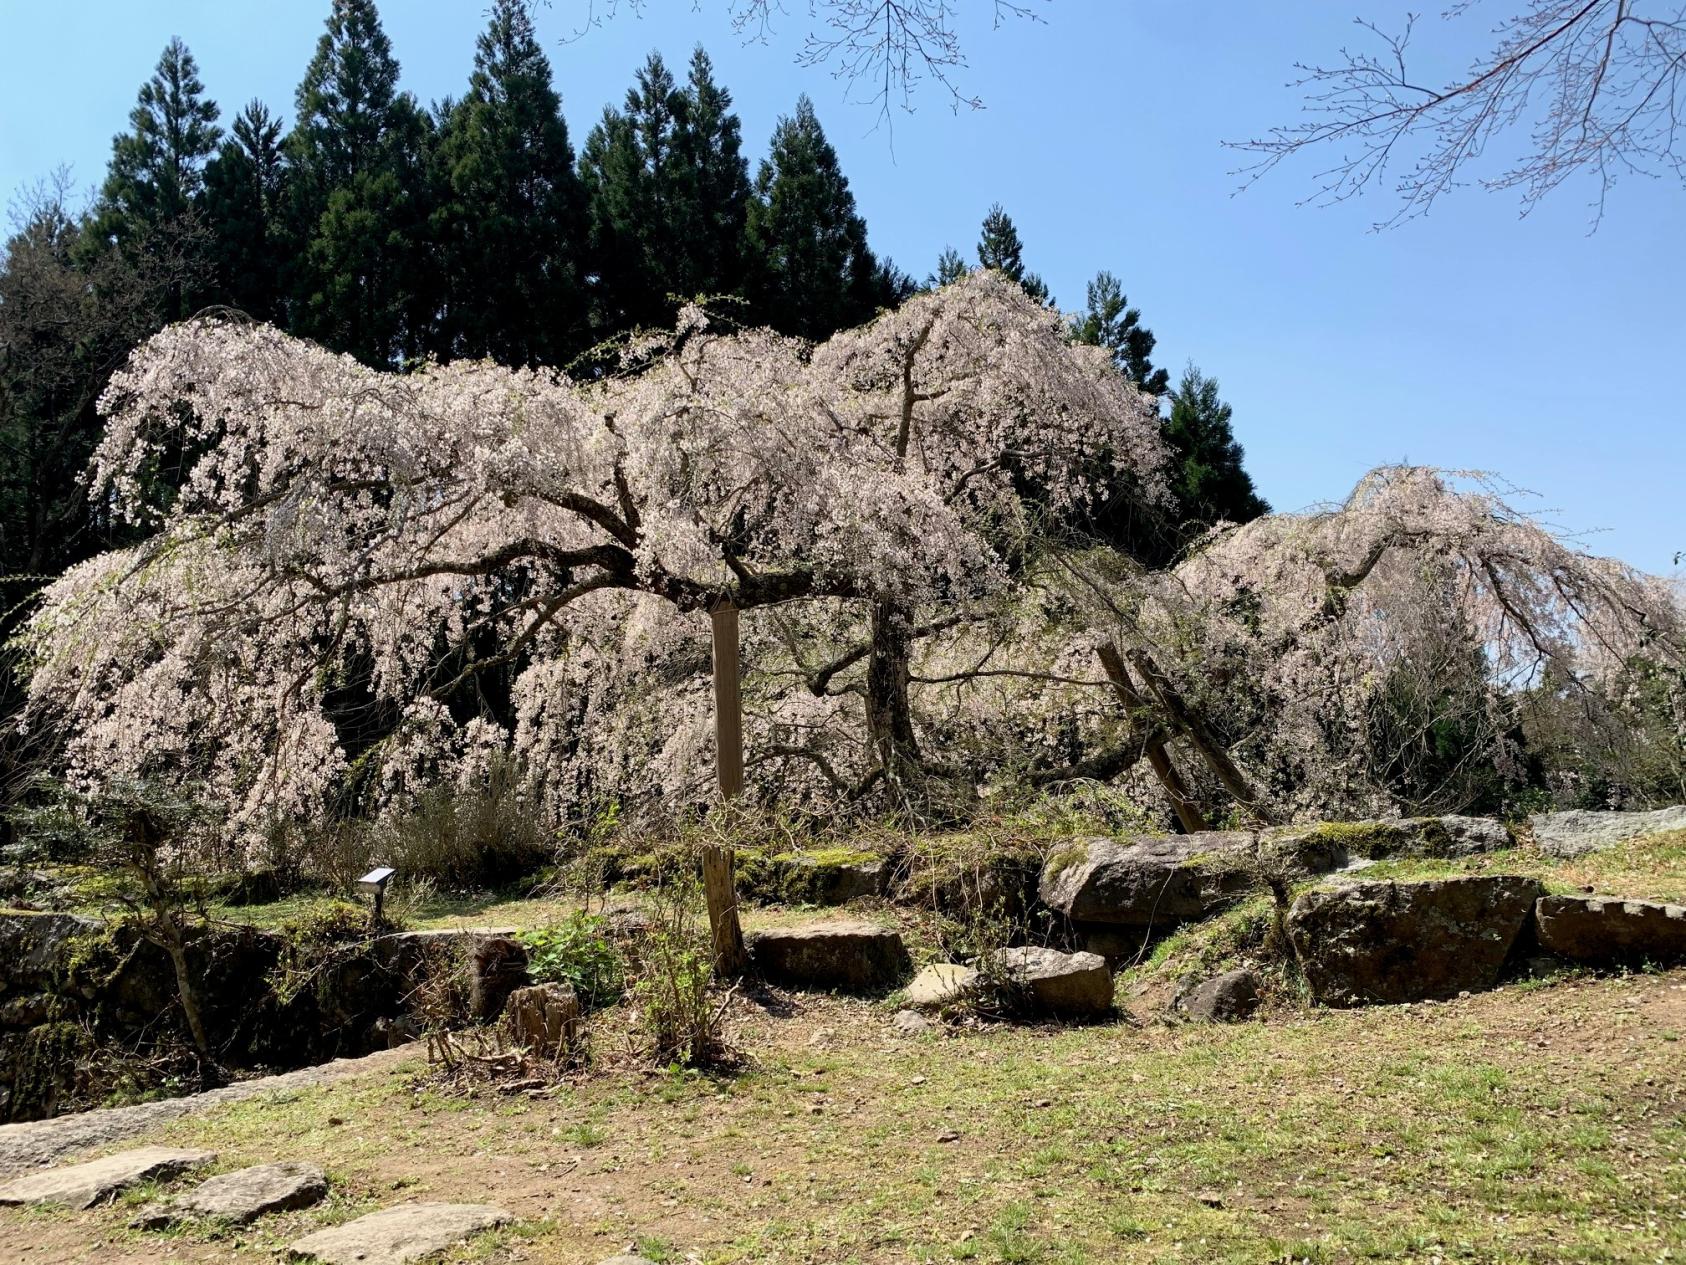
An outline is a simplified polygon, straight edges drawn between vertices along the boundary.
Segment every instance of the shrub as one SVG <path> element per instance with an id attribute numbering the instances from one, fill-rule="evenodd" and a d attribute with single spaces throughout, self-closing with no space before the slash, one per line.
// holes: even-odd
<path id="1" fill-rule="evenodd" d="M 684 880 L 657 889 L 651 902 L 648 927 L 634 940 L 632 994 L 641 1009 L 650 1057 L 660 1065 L 706 1066 L 724 1061 L 728 1053 L 721 1029 L 722 1013 L 709 993 L 713 975 L 713 949 L 707 930 L 697 919 L 699 892 L 695 880 Z"/>
<path id="2" fill-rule="evenodd" d="M 619 1000 L 624 990 L 624 968 L 621 955 L 606 935 L 607 920 L 599 915 L 576 912 L 562 921 L 519 933 L 516 938 L 526 947 L 529 957 L 528 974 L 535 983 L 560 983 L 571 985 L 585 1010 L 597 1009 Z"/>
<path id="3" fill-rule="evenodd" d="M 437 786 L 422 794 L 411 812 L 382 822 L 376 829 L 374 854 L 407 876 L 429 878 L 444 888 L 460 890 L 499 886 L 530 873 L 554 858 L 553 841 L 520 791 L 518 772 L 511 762 L 499 762 L 482 786 L 467 790 L 451 786 Z"/>

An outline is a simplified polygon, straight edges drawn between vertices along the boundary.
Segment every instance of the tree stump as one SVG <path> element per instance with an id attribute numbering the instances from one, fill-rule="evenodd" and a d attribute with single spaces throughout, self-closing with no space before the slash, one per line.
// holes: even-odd
<path id="1" fill-rule="evenodd" d="M 585 1027 L 578 998 L 573 989 L 563 984 L 548 983 L 516 989 L 510 994 L 506 1014 L 506 1022 L 512 1041 L 529 1049 L 536 1056 L 558 1063 L 571 1058 L 579 1047 Z"/>

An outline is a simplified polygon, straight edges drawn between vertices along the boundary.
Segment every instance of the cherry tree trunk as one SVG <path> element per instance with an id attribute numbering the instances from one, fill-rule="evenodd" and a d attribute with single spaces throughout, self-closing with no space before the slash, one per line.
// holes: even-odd
<path id="1" fill-rule="evenodd" d="M 896 794 L 907 796 L 922 779 L 917 740 L 913 727 L 910 698 L 911 663 L 913 644 L 911 612 L 892 602 L 876 602 L 871 610 L 870 651 L 866 683 L 866 714 L 870 736 L 876 750 L 885 779 Z"/>

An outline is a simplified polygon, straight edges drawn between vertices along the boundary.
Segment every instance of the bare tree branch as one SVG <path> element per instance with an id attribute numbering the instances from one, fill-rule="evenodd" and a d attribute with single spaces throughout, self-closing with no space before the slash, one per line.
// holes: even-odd
<path id="1" fill-rule="evenodd" d="M 1677 0 L 1527 0 L 1524 10 L 1491 28 L 1492 45 L 1450 82 L 1418 78 L 1408 55 L 1416 21 L 1414 14 L 1393 34 L 1362 18 L 1356 23 L 1379 47 L 1342 51 L 1332 64 L 1298 64 L 1294 87 L 1304 92 L 1306 121 L 1271 129 L 1266 136 L 1227 144 L 1259 158 L 1239 171 L 1246 188 L 1285 160 L 1312 149 L 1334 149 L 1336 160 L 1314 176 L 1314 191 L 1303 201 L 1320 206 L 1345 201 L 1392 177 L 1399 204 L 1378 229 L 1425 214 L 1442 194 L 1471 181 L 1488 190 L 1519 190 L 1524 214 L 1572 177 L 1585 172 L 1597 182 L 1591 208 L 1595 228 L 1617 178 L 1631 174 L 1686 183 L 1686 166 L 1676 146 L 1686 95 L 1686 7 Z M 1469 174 L 1494 143 L 1516 146 L 1516 156 L 1492 175 Z M 1459 0 L 1441 15 L 1449 26 L 1475 8 L 1478 0 Z"/>

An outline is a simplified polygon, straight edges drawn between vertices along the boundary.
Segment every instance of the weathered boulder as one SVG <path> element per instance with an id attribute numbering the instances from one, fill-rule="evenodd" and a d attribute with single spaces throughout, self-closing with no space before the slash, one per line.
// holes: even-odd
<path id="1" fill-rule="evenodd" d="M 1608 848 L 1646 835 L 1686 828 L 1686 806 L 1674 806 L 1652 811 L 1615 812 L 1574 810 L 1533 815 L 1529 820 L 1536 846 L 1547 855 L 1567 859 Z"/>
<path id="2" fill-rule="evenodd" d="M 418 1203 L 394 1206 L 314 1233 L 292 1243 L 287 1251 L 295 1259 L 319 1261 L 327 1265 L 403 1265 L 439 1253 L 479 1233 L 508 1223 L 513 1218 L 504 1210 L 490 1205 Z"/>
<path id="3" fill-rule="evenodd" d="M 79 941 L 101 932 L 103 924 L 96 920 L 71 914 L 10 911 L 0 916 L 0 983 L 11 990 L 26 991 L 50 990 L 63 983 L 77 950 Z"/>
<path id="4" fill-rule="evenodd" d="M 899 932 L 870 923 L 855 921 L 830 921 L 789 928 L 768 929 L 751 933 L 745 940 L 753 968 L 770 982 L 797 989 L 866 993 L 885 992 L 897 986 L 912 970 L 912 961 Z"/>
<path id="5" fill-rule="evenodd" d="M 1314 998 L 1324 1004 L 1342 1006 L 1440 999 L 1492 987 L 1544 888 L 1535 880 L 1518 876 L 1486 875 L 1414 882 L 1358 882 L 1311 890 L 1295 900 L 1287 919 L 1289 937 Z"/>
<path id="6" fill-rule="evenodd" d="M 1113 1003 L 1113 976 L 1103 957 L 1085 952 L 1067 954 L 1041 946 L 1023 946 L 999 950 L 993 955 L 992 966 L 1010 995 L 1007 1000 L 1029 1011 L 1068 1018 L 1094 1018 L 1110 1013 Z"/>
<path id="7" fill-rule="evenodd" d="M 1360 858 L 1372 860 L 1401 857 L 1456 858 L 1511 848 L 1515 842 L 1508 829 L 1500 822 L 1486 817 L 1448 816 L 1333 822 L 1271 828 L 1261 835 L 1261 850 L 1267 854 L 1286 851 L 1299 854 L 1301 870 L 1314 874 L 1341 868 Z"/>
<path id="8" fill-rule="evenodd" d="M 892 1029 L 897 1035 L 905 1037 L 917 1037 L 936 1030 L 938 1025 L 924 1015 L 915 1010 L 904 1009 L 897 1012 L 892 1019 Z"/>
<path id="9" fill-rule="evenodd" d="M 757 861 L 745 861 L 745 888 L 762 898 L 796 904 L 834 906 L 883 893 L 889 875 L 883 858 L 870 853 L 838 849 L 807 853 L 783 853 Z"/>
<path id="10" fill-rule="evenodd" d="M 321 1168 L 305 1162 L 287 1161 L 244 1168 L 211 1177 L 180 1198 L 146 1207 L 129 1224 L 138 1229 L 162 1229 L 187 1217 L 213 1218 L 234 1224 L 246 1224 L 264 1215 L 313 1206 L 327 1195 L 328 1183 Z"/>
<path id="11" fill-rule="evenodd" d="M 1251 1017 L 1260 1003 L 1260 980 L 1252 969 L 1241 968 L 1226 972 L 1198 983 L 1180 993 L 1174 1003 L 1175 1009 L 1191 1020 L 1207 1022 L 1238 1022 Z"/>
<path id="12" fill-rule="evenodd" d="M 1041 875 L 1040 894 L 1044 903 L 1073 922 L 1137 927 L 1168 926 L 1206 916 L 1248 886 L 1248 869 L 1255 852 L 1253 836 L 1242 832 L 1206 832 L 1187 835 L 1116 840 L 1096 837 L 1073 840 L 1050 854 Z"/>
<path id="13" fill-rule="evenodd" d="M 920 970 L 905 990 L 905 999 L 910 1007 L 935 1009 L 962 1001 L 975 994 L 979 986 L 980 974 L 975 968 L 953 963 L 933 963 Z"/>
<path id="14" fill-rule="evenodd" d="M 1535 913 L 1538 942 L 1543 949 L 1558 956 L 1584 962 L 1640 962 L 1669 963 L 1686 959 L 1686 906 L 1595 896 L 1550 895 L 1538 900 Z"/>
<path id="15" fill-rule="evenodd" d="M 153 1146 L 131 1150 L 87 1162 L 30 1173 L 0 1186 L 0 1205 L 43 1204 L 84 1210 L 109 1201 L 123 1190 L 148 1180 L 168 1180 L 215 1160 L 214 1152 Z"/>

